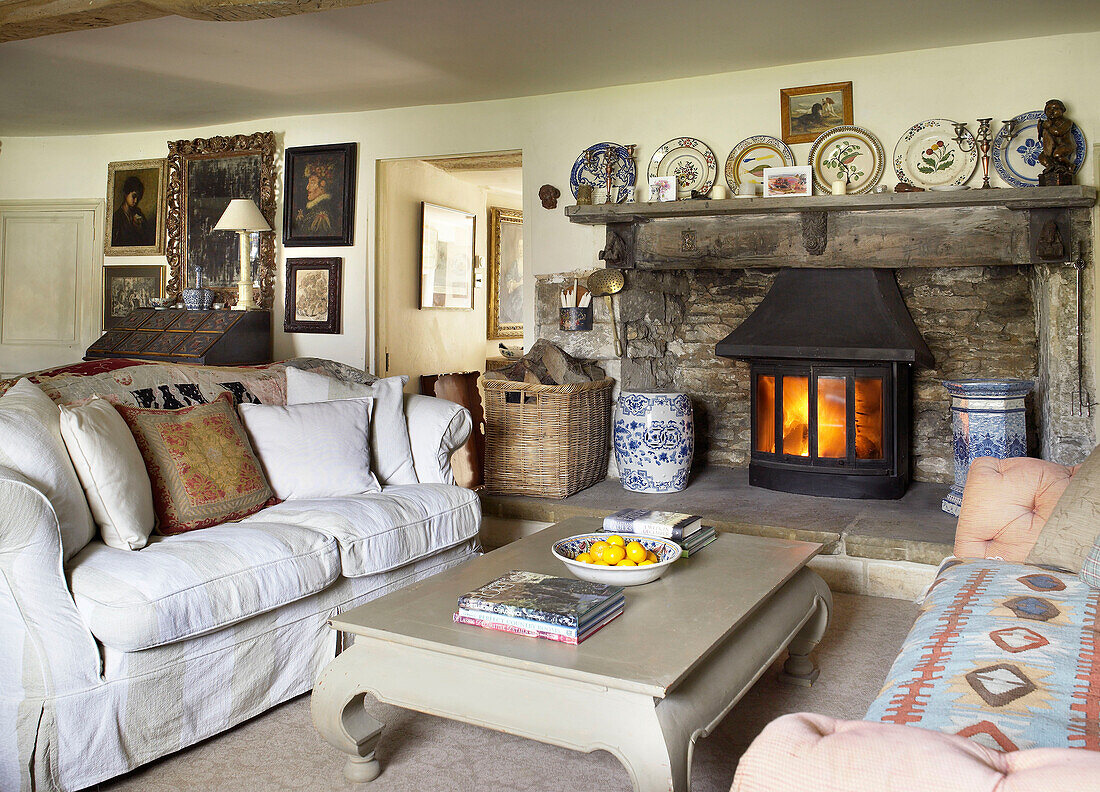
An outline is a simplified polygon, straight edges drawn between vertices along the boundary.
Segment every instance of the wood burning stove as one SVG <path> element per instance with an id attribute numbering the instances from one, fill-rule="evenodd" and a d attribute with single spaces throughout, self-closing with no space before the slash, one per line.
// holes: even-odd
<path id="1" fill-rule="evenodd" d="M 716 355 L 751 360 L 751 430 L 750 483 L 761 487 L 821 496 L 860 498 L 900 498 L 910 480 L 911 366 L 935 364 L 932 355 L 909 316 L 891 271 L 866 269 L 828 270 L 791 269 L 782 271 L 758 308 L 716 348 Z"/>

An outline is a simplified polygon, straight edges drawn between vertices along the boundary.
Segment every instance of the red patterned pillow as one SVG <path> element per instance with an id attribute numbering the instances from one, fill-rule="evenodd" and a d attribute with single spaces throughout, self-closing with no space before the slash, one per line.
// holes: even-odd
<path id="1" fill-rule="evenodd" d="M 260 466 L 237 414 L 232 396 L 227 392 L 208 404 L 200 404 L 176 410 L 150 409 L 116 405 L 134 436 L 141 452 L 153 486 L 154 505 L 158 520 L 157 531 L 163 534 L 174 534 L 241 519 L 277 502 Z"/>

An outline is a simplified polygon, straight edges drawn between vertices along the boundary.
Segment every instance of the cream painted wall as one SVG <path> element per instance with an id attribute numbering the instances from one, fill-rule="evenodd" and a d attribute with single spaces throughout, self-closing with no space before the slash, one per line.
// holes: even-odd
<path id="1" fill-rule="evenodd" d="M 483 369 L 484 363 L 486 322 L 485 287 L 475 287 L 474 310 L 419 309 L 420 285 L 421 201 L 473 213 L 475 217 L 475 255 L 484 260 L 486 254 L 487 190 L 455 178 L 433 166 L 418 160 L 400 160 L 378 163 L 378 233 L 380 361 L 379 374 L 384 369 L 386 351 L 390 352 L 390 365 L 386 375 L 409 375 L 406 392 L 419 393 L 419 375 Z"/>
<path id="2" fill-rule="evenodd" d="M 102 198 L 108 161 L 163 156 L 167 139 L 273 129 L 285 146 L 358 140 L 360 151 L 355 245 L 349 248 L 295 249 L 293 255 L 341 255 L 345 258 L 344 333 L 339 336 L 281 334 L 282 256 L 280 249 L 276 307 L 276 354 L 312 354 L 360 365 L 374 366 L 374 282 L 374 232 L 376 160 L 514 149 L 523 150 L 525 232 L 526 325 L 529 337 L 533 323 L 533 279 L 536 274 L 593 266 L 603 230 L 569 224 L 561 209 L 571 202 L 567 181 L 573 161 L 585 146 L 604 140 L 638 144 L 638 167 L 643 174 L 651 152 L 669 138 L 687 133 L 709 142 L 721 162 L 736 142 L 749 135 L 780 132 L 778 91 L 784 87 L 848 80 L 854 81 L 854 121 L 876 133 L 889 153 L 908 125 L 928 117 L 970 119 L 988 115 L 998 119 L 1040 107 L 1051 95 L 1062 98 L 1090 141 L 1090 153 L 1081 178 L 1086 184 L 1099 182 L 1094 140 L 1100 140 L 1100 109 L 1086 76 L 1100 71 L 1100 32 L 834 60 L 680 80 L 500 101 L 250 121 L 222 126 L 125 135 L 5 139 L 0 154 L 0 198 Z M 564 193 L 557 210 L 547 211 L 538 203 L 537 190 L 544 182 L 558 186 Z M 810 144 L 794 146 L 798 162 L 804 163 Z"/>

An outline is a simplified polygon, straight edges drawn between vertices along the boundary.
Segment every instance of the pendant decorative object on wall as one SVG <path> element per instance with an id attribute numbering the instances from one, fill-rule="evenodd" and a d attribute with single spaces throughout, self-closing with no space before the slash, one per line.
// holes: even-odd
<path id="1" fill-rule="evenodd" d="M 1025 412 L 1025 397 L 1034 387 L 1034 381 L 1013 379 L 997 380 L 973 380 L 943 381 L 952 399 L 951 405 L 955 476 L 951 490 L 942 502 L 942 511 L 958 516 L 970 465 L 974 459 L 981 457 L 994 457 L 1002 459 L 1027 456 L 1027 446 Z"/>
<path id="2" fill-rule="evenodd" d="M 622 485 L 627 490 L 646 493 L 665 493 L 681 491 L 686 487 L 694 449 L 693 413 L 690 398 L 684 393 L 665 393 L 621 392 L 617 401 L 613 429 L 614 447 Z"/>

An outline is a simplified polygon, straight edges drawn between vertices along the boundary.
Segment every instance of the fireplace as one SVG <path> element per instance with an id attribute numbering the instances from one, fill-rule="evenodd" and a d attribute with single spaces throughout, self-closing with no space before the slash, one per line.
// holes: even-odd
<path id="1" fill-rule="evenodd" d="M 830 270 L 791 269 L 782 271 L 757 309 L 716 347 L 716 355 L 751 361 L 751 423 L 750 484 L 767 488 L 820 496 L 859 498 L 900 498 L 910 481 L 911 375 L 913 365 L 933 366 L 932 355 L 908 313 L 891 271 L 866 269 Z"/>

